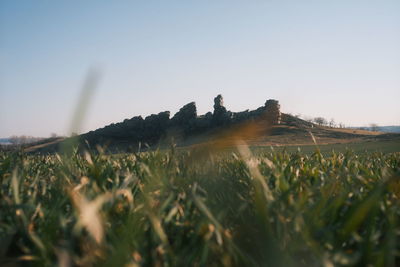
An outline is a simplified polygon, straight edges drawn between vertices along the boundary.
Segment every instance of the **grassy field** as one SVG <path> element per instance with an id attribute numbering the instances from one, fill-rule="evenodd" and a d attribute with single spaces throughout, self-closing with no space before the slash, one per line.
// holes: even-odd
<path id="1" fill-rule="evenodd" d="M 292 145 L 274 146 L 272 150 L 281 151 L 286 151 L 291 153 L 296 152 L 299 150 L 303 153 L 310 155 L 310 154 L 314 153 L 316 149 L 319 149 L 322 154 L 328 155 L 332 152 L 339 152 L 343 153 L 350 150 L 356 153 L 366 153 L 376 152 L 389 153 L 400 152 L 400 140 L 390 140 L 386 141 L 368 141 L 345 143 L 332 144 L 312 145 L 302 145 L 300 146 L 296 145 Z M 267 147 L 252 147 L 252 150 L 257 151 L 262 151 L 266 149 L 272 149 Z"/>
<path id="2" fill-rule="evenodd" d="M 322 154 L 313 147 L 289 150 L 251 149 L 241 145 L 235 151 L 223 153 L 197 150 L 176 150 L 148 152 L 137 154 L 107 155 L 102 153 L 89 154 L 31 155 L 14 152 L 0 153 L 0 265 L 50 266 L 58 264 L 62 266 L 325 266 L 398 266 L 400 262 L 400 202 L 400 153 L 364 152 L 365 145 L 352 147 L 356 152 L 335 147 L 336 153 L 330 152 L 331 148 L 320 146 Z M 390 152 L 393 145 L 387 144 L 386 152 Z"/>

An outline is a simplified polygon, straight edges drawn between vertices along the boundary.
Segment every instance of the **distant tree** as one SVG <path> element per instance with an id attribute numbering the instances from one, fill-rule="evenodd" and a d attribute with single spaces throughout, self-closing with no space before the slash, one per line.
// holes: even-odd
<path id="1" fill-rule="evenodd" d="M 345 124 L 343 123 L 339 123 L 338 126 L 339 124 L 339 128 L 345 128 Z"/>
<path id="2" fill-rule="evenodd" d="M 370 126 L 371 131 L 378 131 L 379 130 L 379 126 L 375 123 L 371 123 Z"/>
<path id="3" fill-rule="evenodd" d="M 54 138 L 58 137 L 57 133 L 51 133 L 50 137 L 53 138 Z"/>
<path id="4" fill-rule="evenodd" d="M 316 117 L 315 119 L 314 117 L 314 122 L 320 126 L 327 125 L 328 123 L 326 119 L 322 117 Z"/>

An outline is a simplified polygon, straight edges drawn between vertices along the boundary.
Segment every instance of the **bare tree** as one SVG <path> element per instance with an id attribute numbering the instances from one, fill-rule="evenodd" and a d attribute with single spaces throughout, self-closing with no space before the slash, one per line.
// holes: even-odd
<path id="1" fill-rule="evenodd" d="M 322 117 L 316 117 L 315 119 L 314 117 L 314 122 L 320 126 L 327 125 L 328 123 L 326 119 Z"/>

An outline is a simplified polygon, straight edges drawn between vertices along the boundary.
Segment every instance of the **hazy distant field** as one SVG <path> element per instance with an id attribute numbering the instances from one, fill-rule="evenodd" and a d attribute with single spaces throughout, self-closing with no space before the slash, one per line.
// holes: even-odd
<path id="1" fill-rule="evenodd" d="M 398 228 L 400 217 L 400 153 L 354 153 L 350 151 L 328 154 L 315 152 L 315 147 L 302 147 L 300 152 L 289 153 L 265 148 L 252 152 L 242 145 L 238 151 L 224 153 L 201 150 L 190 150 L 114 155 L 95 154 L 75 155 L 28 156 L 20 153 L 0 153 L 0 265 L 20 263 L 38 266 L 59 264 L 63 266 L 295 266 L 365 266 L 369 263 L 375 266 L 396 266 L 400 263 L 399 234 Z M 321 151 L 342 150 L 344 146 L 321 146 Z M 383 146 L 388 152 L 397 145 L 389 143 Z M 367 144 L 357 144 L 354 148 L 362 152 Z"/>
<path id="2" fill-rule="evenodd" d="M 318 145 L 318 147 L 323 154 L 328 155 L 333 151 L 338 152 L 344 152 L 347 150 L 351 150 L 357 153 L 370 152 L 380 152 L 387 153 L 400 152 L 400 140 L 393 140 L 389 141 L 380 141 L 358 142 L 350 143 L 334 144 Z M 292 146 L 286 146 L 274 147 L 274 150 L 280 151 L 285 150 L 289 152 L 296 152 L 299 148 L 302 153 L 310 154 L 316 151 L 316 145 L 306 145 L 298 146 L 294 145 Z M 252 149 L 260 150 L 269 149 L 264 147 L 260 148 L 255 147 Z"/>

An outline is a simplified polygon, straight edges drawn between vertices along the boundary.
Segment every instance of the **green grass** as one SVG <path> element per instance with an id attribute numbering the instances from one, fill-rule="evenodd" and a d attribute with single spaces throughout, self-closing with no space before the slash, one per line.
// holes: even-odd
<path id="1" fill-rule="evenodd" d="M 350 151 L 331 153 L 313 153 L 261 150 L 251 152 L 244 146 L 234 153 L 210 153 L 206 151 L 187 151 L 147 152 L 139 154 L 107 155 L 101 153 L 80 155 L 75 152 L 71 155 L 31 156 L 20 153 L 0 153 L 0 265 L 19 263 L 30 266 L 46 266 L 59 264 L 65 266 L 309 266 L 396 266 L 400 264 L 399 236 L 400 194 L 400 153 L 355 153 Z"/>

